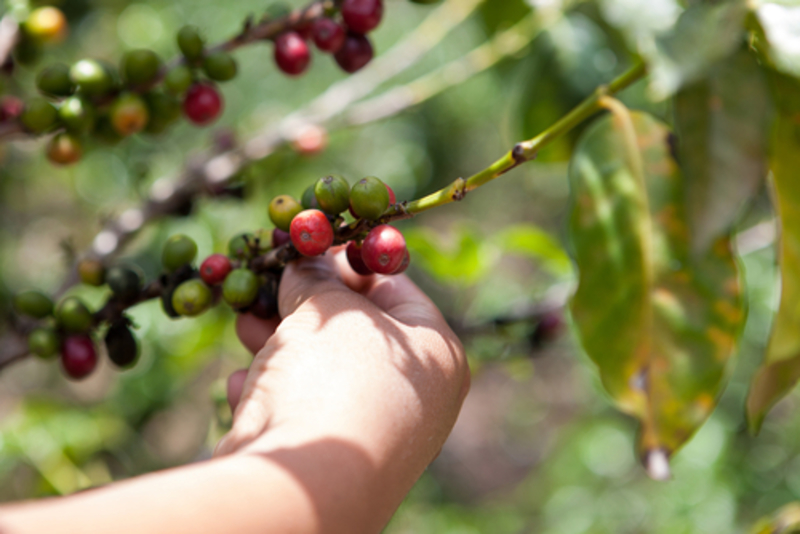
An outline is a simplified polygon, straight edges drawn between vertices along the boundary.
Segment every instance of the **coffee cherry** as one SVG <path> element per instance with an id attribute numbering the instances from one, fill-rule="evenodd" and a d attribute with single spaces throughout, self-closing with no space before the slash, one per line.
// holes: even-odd
<path id="1" fill-rule="evenodd" d="M 119 143 L 123 138 L 116 131 L 112 125 L 109 116 L 104 114 L 99 116 L 96 121 L 92 134 L 94 138 L 105 144 L 113 146 Z"/>
<path id="2" fill-rule="evenodd" d="M 255 235 L 247 233 L 236 236 L 229 241 L 228 247 L 229 255 L 234 258 L 242 260 L 248 259 L 252 257 L 253 253 L 252 245 L 255 243 Z"/>
<path id="3" fill-rule="evenodd" d="M 83 259 L 78 263 L 77 270 L 81 281 L 85 284 L 93 286 L 102 286 L 105 282 L 105 267 L 101 261 L 94 259 Z"/>
<path id="4" fill-rule="evenodd" d="M 112 324 L 109 328 L 104 339 L 108 356 L 111 361 L 118 367 L 123 369 L 132 367 L 138 359 L 139 353 L 137 341 L 125 321 Z"/>
<path id="5" fill-rule="evenodd" d="M 394 192 L 392 188 L 388 185 L 386 185 L 386 187 L 389 197 L 389 204 L 393 206 L 396 202 L 396 197 Z"/>
<path id="6" fill-rule="evenodd" d="M 198 250 L 197 245 L 194 240 L 187 236 L 182 234 L 178 234 L 170 237 L 165 244 L 162 253 L 162 264 L 167 271 L 173 272 L 185 265 L 189 264 L 195 259 Z"/>
<path id="7" fill-rule="evenodd" d="M 203 65 L 203 70 L 210 79 L 218 81 L 227 81 L 233 79 L 236 75 L 238 70 L 236 61 L 231 54 L 221 51 L 211 53 L 204 58 Z"/>
<path id="8" fill-rule="evenodd" d="M 254 246 L 256 254 L 263 254 L 269 252 L 272 248 L 272 230 L 262 229 L 257 230 L 254 234 Z"/>
<path id="9" fill-rule="evenodd" d="M 268 209 L 269 218 L 277 228 L 286 231 L 290 230 L 291 223 L 293 218 L 302 211 L 302 206 L 292 197 L 288 195 L 279 195 L 270 202 Z"/>
<path id="10" fill-rule="evenodd" d="M 366 276 L 374 273 L 365 265 L 362 256 L 362 247 L 358 245 L 355 241 L 350 241 L 346 249 L 346 256 L 353 271 L 360 275 Z"/>
<path id="11" fill-rule="evenodd" d="M 276 63 L 281 70 L 287 74 L 295 76 L 304 72 L 308 66 L 311 58 L 309 49 L 307 43 L 297 32 L 291 31 L 279 35 L 275 39 L 275 43 L 274 56 Z"/>
<path id="12" fill-rule="evenodd" d="M 314 188 L 315 190 L 315 183 L 306 188 L 301 198 L 301 204 L 304 209 L 315 209 L 319 208 L 319 204 L 315 195 Z"/>
<path id="13" fill-rule="evenodd" d="M 145 128 L 146 133 L 157 134 L 163 132 L 181 116 L 181 103 L 172 95 L 160 92 L 150 92 L 144 95 L 144 100 L 148 110 L 149 119 Z"/>
<path id="14" fill-rule="evenodd" d="M 156 53 L 148 49 L 140 49 L 128 52 L 123 56 L 120 69 L 123 77 L 127 83 L 134 85 L 139 85 L 149 83 L 157 76 L 162 65 L 162 61 Z"/>
<path id="15" fill-rule="evenodd" d="M 405 272 L 410 264 L 410 254 L 407 249 L 400 266 L 391 274 L 396 275 L 401 274 Z"/>
<path id="16" fill-rule="evenodd" d="M 114 296 L 123 302 L 130 302 L 135 300 L 139 295 L 142 285 L 142 279 L 138 272 L 129 267 L 123 266 L 115 266 L 108 269 L 105 279 Z"/>
<path id="17" fill-rule="evenodd" d="M 305 126 L 297 133 L 292 141 L 292 148 L 298 153 L 304 156 L 312 156 L 321 152 L 326 148 L 328 141 L 327 131 L 324 128 L 317 125 L 310 124 Z"/>
<path id="18" fill-rule="evenodd" d="M 49 297 L 38 291 L 32 290 L 28 290 L 15 294 L 12 302 L 15 311 L 19 314 L 28 316 L 39 319 L 45 318 L 53 313 L 53 302 Z"/>
<path id="19" fill-rule="evenodd" d="M 76 162 L 80 160 L 83 152 L 82 145 L 79 139 L 70 133 L 59 133 L 50 140 L 47 147 L 46 153 L 49 160 L 54 163 L 62 165 L 68 165 Z"/>
<path id="20" fill-rule="evenodd" d="M 380 24 L 383 14 L 383 4 L 382 0 L 343 0 L 341 4 L 341 12 L 345 25 L 351 30 L 356 33 L 365 34 L 373 30 Z"/>
<path id="21" fill-rule="evenodd" d="M 122 136 L 130 136 L 143 130 L 149 121 L 149 111 L 147 106 L 142 97 L 134 93 L 130 93 L 122 95 L 115 100 L 110 109 L 110 121 L 115 131 Z"/>
<path id="22" fill-rule="evenodd" d="M 61 348 L 61 361 L 63 369 L 67 376 L 76 380 L 81 379 L 91 374 L 97 364 L 97 358 L 95 346 L 91 338 L 86 335 L 72 335 L 64 339 Z"/>
<path id="23" fill-rule="evenodd" d="M 106 67 L 97 61 L 89 59 L 85 59 L 77 62 L 70 68 L 70 79 L 86 96 L 101 96 L 108 92 L 113 87 L 114 83 L 112 76 Z"/>
<path id="24" fill-rule="evenodd" d="M 24 102 L 20 99 L 11 95 L 3 95 L 0 99 L 0 122 L 3 122 L 15 119 L 21 115 L 25 106 Z"/>
<path id="25" fill-rule="evenodd" d="M 259 283 L 257 275 L 248 269 L 241 268 L 231 271 L 223 283 L 222 290 L 223 299 L 234 309 L 241 309 L 246 307 L 253 303 L 258 293 Z"/>
<path id="26" fill-rule="evenodd" d="M 78 297 L 68 297 L 62 301 L 56 310 L 55 314 L 58 324 L 68 332 L 75 333 L 80 333 L 88 331 L 93 323 L 93 317 L 91 313 L 84 303 Z"/>
<path id="27" fill-rule="evenodd" d="M 291 241 L 291 237 L 289 233 L 277 228 L 273 230 L 272 239 L 272 247 L 275 248 L 282 246 Z"/>
<path id="28" fill-rule="evenodd" d="M 291 222 L 290 231 L 291 240 L 296 249 L 304 256 L 317 256 L 323 254 L 332 245 L 334 238 L 333 229 L 330 222 L 322 211 L 313 209 L 303 211 L 296 216 Z"/>
<path id="29" fill-rule="evenodd" d="M 277 288 L 277 284 L 269 281 L 259 288 L 257 295 L 254 301 L 245 311 L 263 320 L 274 318 L 278 313 Z"/>
<path id="30" fill-rule="evenodd" d="M 346 37 L 346 31 L 340 24 L 329 18 L 321 18 L 314 21 L 312 28 L 314 42 L 321 51 L 333 53 L 337 52 L 344 44 Z"/>
<path id="31" fill-rule="evenodd" d="M 368 38 L 363 35 L 355 33 L 349 33 L 342 47 L 335 53 L 334 57 L 338 65 L 347 73 L 353 73 L 359 70 L 369 63 L 373 59 L 374 51 L 372 45 Z"/>
<path id="32" fill-rule="evenodd" d="M 349 205 L 350 188 L 348 182 L 344 177 L 337 175 L 328 175 L 318 180 L 315 185 L 314 189 L 314 193 L 319 205 L 320 209 L 326 213 L 333 215 L 337 215 L 347 209 Z"/>
<path id="33" fill-rule="evenodd" d="M 59 109 L 58 114 L 61 121 L 69 131 L 78 134 L 87 133 L 93 129 L 95 122 L 95 111 L 93 106 L 86 100 L 79 96 L 73 96 L 64 100 Z"/>
<path id="34" fill-rule="evenodd" d="M 70 96 L 74 91 L 74 85 L 69 75 L 70 71 L 69 66 L 61 63 L 56 63 L 45 68 L 37 75 L 36 83 L 38 90 L 44 94 L 50 96 Z"/>
<path id="35" fill-rule="evenodd" d="M 183 109 L 185 114 L 189 120 L 198 125 L 205 125 L 215 120 L 221 112 L 223 105 L 222 97 L 213 85 L 208 83 L 198 82 L 193 85 L 187 92 L 184 100 Z"/>
<path id="36" fill-rule="evenodd" d="M 193 317 L 200 315 L 210 307 L 212 300 L 212 293 L 209 287 L 199 279 L 190 279 L 180 284 L 173 293 L 171 302 L 175 312 L 182 316 Z"/>
<path id="37" fill-rule="evenodd" d="M 183 55 L 191 62 L 201 59 L 204 50 L 205 40 L 200 33 L 199 29 L 194 26 L 188 25 L 182 28 L 178 33 L 177 38 L 178 45 Z"/>
<path id="38" fill-rule="evenodd" d="M 166 90 L 170 93 L 176 95 L 180 95 L 187 91 L 192 84 L 194 80 L 191 69 L 185 65 L 180 65 L 167 72 L 164 78 L 164 85 Z"/>
<path id="39" fill-rule="evenodd" d="M 38 43 L 51 43 L 61 41 L 66 36 L 68 27 L 66 18 L 60 10 L 54 7 L 48 6 L 35 9 L 30 14 L 22 26 L 25 33 Z"/>
<path id="40" fill-rule="evenodd" d="M 59 352 L 60 344 L 60 340 L 56 332 L 51 328 L 37 328 L 31 332 L 28 338 L 28 347 L 30 352 L 44 359 L 49 359 L 53 357 Z"/>
<path id="41" fill-rule="evenodd" d="M 52 128 L 56 123 L 58 115 L 57 110 L 47 101 L 41 98 L 34 98 L 27 103 L 20 117 L 23 126 L 29 131 L 36 134 L 45 132 Z"/>
<path id="42" fill-rule="evenodd" d="M 379 274 L 392 274 L 400 268 L 406 253 L 406 245 L 402 233 L 390 225 L 381 225 L 372 229 L 366 237 L 362 246 L 362 258 L 367 268 Z"/>
<path id="43" fill-rule="evenodd" d="M 378 178 L 369 176 L 362 179 L 353 185 L 350 195 L 350 205 L 354 216 L 370 220 L 378 220 L 388 207 L 390 198 L 388 191 L 384 183 Z"/>
<path id="44" fill-rule="evenodd" d="M 204 260 L 200 267 L 199 272 L 203 281 L 210 286 L 218 285 L 223 282 L 231 271 L 232 267 L 230 260 L 224 254 L 213 254 Z"/>

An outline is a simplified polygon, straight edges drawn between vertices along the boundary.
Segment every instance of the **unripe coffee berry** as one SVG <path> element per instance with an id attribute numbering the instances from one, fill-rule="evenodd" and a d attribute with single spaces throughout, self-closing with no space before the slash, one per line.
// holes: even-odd
<path id="1" fill-rule="evenodd" d="M 319 204 L 315 195 L 314 188 L 315 190 L 315 183 L 306 188 L 301 198 L 301 204 L 304 209 L 319 209 Z"/>
<path id="2" fill-rule="evenodd" d="M 64 339 L 61 348 L 61 361 L 63 369 L 67 376 L 73 379 L 81 379 L 91 374 L 97 364 L 97 359 L 96 350 L 91 338 L 86 335 L 73 335 Z"/>
<path id="3" fill-rule="evenodd" d="M 192 84 L 194 80 L 191 69 L 185 65 L 180 65 L 170 70 L 164 77 L 164 85 L 166 90 L 170 93 L 176 95 L 180 95 L 187 91 Z"/>
<path id="4" fill-rule="evenodd" d="M 297 32 L 290 31 L 282 34 L 275 38 L 274 58 L 276 63 L 281 70 L 287 74 L 295 76 L 303 73 L 308 66 L 311 58 L 309 49 L 307 43 Z"/>
<path id="5" fill-rule="evenodd" d="M 221 284 L 232 270 L 232 266 L 228 257 L 222 254 L 213 254 L 204 260 L 200 267 L 199 272 L 202 279 L 205 283 L 211 286 Z"/>
<path id="6" fill-rule="evenodd" d="M 78 96 L 73 96 L 64 100 L 61 105 L 58 112 L 61 122 L 65 125 L 68 130 L 77 134 L 87 133 L 93 129 L 95 122 L 95 111 L 93 106 L 86 100 Z"/>
<path id="7" fill-rule="evenodd" d="M 379 219 L 388 207 L 390 199 L 388 191 L 384 183 L 380 179 L 370 176 L 362 179 L 353 185 L 350 195 L 350 206 L 354 216 L 370 220 L 375 220 Z"/>
<path id="8" fill-rule="evenodd" d="M 56 332 L 51 328 L 37 328 L 31 332 L 28 338 L 28 347 L 30 352 L 43 359 L 49 359 L 58 354 L 60 346 L 60 340 Z"/>
<path id="9" fill-rule="evenodd" d="M 114 296 L 123 302 L 130 302 L 136 299 L 139 295 L 142 285 L 142 277 L 134 269 L 124 266 L 113 266 L 107 270 L 105 279 Z"/>
<path id="10" fill-rule="evenodd" d="M 162 251 L 162 263 L 164 267 L 169 273 L 193 262 L 197 254 L 197 245 L 194 240 L 187 236 L 182 234 L 178 234 L 170 237 L 166 242 Z"/>
<path id="11" fill-rule="evenodd" d="M 362 257 L 362 247 L 354 241 L 351 241 L 346 248 L 346 256 L 353 271 L 360 275 L 366 276 L 374 273 L 365 264 Z"/>
<path id="12" fill-rule="evenodd" d="M 85 94 L 89 96 L 101 96 L 108 92 L 113 86 L 113 80 L 110 74 L 104 65 L 94 60 L 88 59 L 77 61 L 70 69 L 70 80 Z"/>
<path id="13" fill-rule="evenodd" d="M 340 24 L 329 18 L 321 18 L 314 21 L 312 28 L 312 36 L 317 47 L 322 51 L 332 53 L 337 52 L 344 44 L 346 37 L 346 31 Z"/>
<path id="14" fill-rule="evenodd" d="M 285 231 L 289 231 L 293 218 L 302 211 L 302 206 L 292 197 L 288 195 L 279 195 L 272 200 L 269 205 L 268 210 L 269 217 L 273 224 L 278 228 Z"/>
<path id="15" fill-rule="evenodd" d="M 88 331 L 93 323 L 93 317 L 91 313 L 84 303 L 76 297 L 68 297 L 62 301 L 56 310 L 55 316 L 57 321 L 67 332 L 80 333 Z"/>
<path id="16" fill-rule="evenodd" d="M 248 269 L 241 268 L 231 271 L 223 283 L 222 290 L 223 300 L 234 309 L 241 309 L 246 307 L 253 303 L 258 293 L 259 283 L 257 275 Z"/>
<path id="17" fill-rule="evenodd" d="M 277 228 L 273 230 L 272 239 L 272 247 L 277 248 L 291 242 L 291 237 L 289 233 Z"/>
<path id="18" fill-rule="evenodd" d="M 292 242 L 296 249 L 304 256 L 317 256 L 322 254 L 329 249 L 333 242 L 334 238 L 333 228 L 326 216 L 322 211 L 312 209 L 303 211 L 296 216 L 291 222 L 290 233 Z"/>
<path id="19" fill-rule="evenodd" d="M 349 29 L 356 33 L 365 34 L 373 30 L 380 24 L 383 13 L 383 4 L 382 0 L 343 0 L 341 4 L 341 12 L 344 22 Z"/>
<path id="20" fill-rule="evenodd" d="M 74 91 L 74 85 L 69 75 L 70 69 L 66 64 L 56 63 L 45 68 L 37 75 L 36 83 L 38 90 L 43 93 L 50 96 L 70 96 Z"/>
<path id="21" fill-rule="evenodd" d="M 210 79 L 217 81 L 227 81 L 233 79 L 236 75 L 238 70 L 236 61 L 231 54 L 221 51 L 211 53 L 204 58 L 203 65 L 203 70 Z"/>
<path id="22" fill-rule="evenodd" d="M 401 232 L 395 228 L 388 225 L 381 225 L 374 228 L 369 232 L 362 245 L 362 258 L 367 268 L 378 274 L 394 274 L 400 267 L 407 251 L 404 238 Z"/>
<path id="23" fill-rule="evenodd" d="M 147 124 L 149 119 L 149 111 L 147 106 L 143 99 L 135 93 L 123 94 L 115 100 L 110 109 L 110 117 L 111 123 L 115 131 L 122 136 L 128 136 L 139 132 L 143 130 Z"/>
<path id="24" fill-rule="evenodd" d="M 350 32 L 341 48 L 335 53 L 334 57 L 338 65 L 347 73 L 353 73 L 359 70 L 365 66 L 372 60 L 374 53 L 372 45 L 368 38 L 364 35 Z"/>
<path id="25" fill-rule="evenodd" d="M 95 286 L 102 286 L 105 282 L 105 267 L 101 261 L 94 259 L 83 259 L 78 264 L 77 268 L 79 277 L 84 284 Z"/>
<path id="26" fill-rule="evenodd" d="M 221 96 L 214 86 L 210 84 L 200 82 L 193 85 L 187 92 L 184 99 L 183 108 L 185 114 L 189 120 L 198 125 L 205 125 L 215 120 L 219 115 L 223 106 L 223 101 Z"/>
<path id="27" fill-rule="evenodd" d="M 348 183 L 344 177 L 337 175 L 328 175 L 318 180 L 315 185 L 314 192 L 316 198 L 320 209 L 326 213 L 333 215 L 337 215 L 345 210 L 349 207 L 350 199 L 350 188 Z"/>
<path id="28" fill-rule="evenodd" d="M 38 8 L 32 11 L 23 25 L 24 32 L 34 40 L 41 43 L 48 43 L 57 42 L 61 40 L 66 36 L 68 27 L 66 17 L 58 8 L 48 6 Z"/>
<path id="29" fill-rule="evenodd" d="M 139 355 L 138 344 L 128 325 L 123 321 L 111 325 L 108 330 L 104 339 L 109 359 L 119 368 L 128 368 L 133 366 L 136 362 Z"/>
<path id="30" fill-rule="evenodd" d="M 23 125 L 27 130 L 33 133 L 42 133 L 48 131 L 56 124 L 58 113 L 51 103 L 41 98 L 34 98 L 27 102 L 20 118 Z"/>
<path id="31" fill-rule="evenodd" d="M 209 287 L 202 281 L 198 279 L 190 279 L 180 284 L 173 293 L 171 302 L 175 312 L 182 316 L 193 317 L 200 315 L 210 307 L 212 300 L 212 293 Z"/>
<path id="32" fill-rule="evenodd" d="M 129 84 L 136 85 L 145 84 L 152 81 L 157 76 L 162 65 L 161 59 L 154 51 L 147 49 L 141 49 L 128 52 L 124 55 L 121 64 L 121 72 L 124 78 Z"/>
<path id="33" fill-rule="evenodd" d="M 49 160 L 54 163 L 62 165 L 68 165 L 76 162 L 81 159 L 83 152 L 82 144 L 77 137 L 69 133 L 64 132 L 54 136 L 47 145 L 46 154 Z"/>
<path id="34" fill-rule="evenodd" d="M 199 60 L 203 54 L 205 44 L 205 40 L 202 36 L 198 28 L 194 26 L 188 25 L 182 28 L 178 33 L 177 38 L 178 45 L 183 55 L 191 62 Z"/>
<path id="35" fill-rule="evenodd" d="M 255 235 L 247 233 L 236 236 L 229 241 L 228 247 L 229 255 L 234 258 L 242 260 L 251 258 L 253 254 L 253 247 L 255 240 Z"/>
<path id="36" fill-rule="evenodd" d="M 15 294 L 12 302 L 15 311 L 20 314 L 39 319 L 45 318 L 53 313 L 54 304 L 50 298 L 41 292 L 33 290 L 28 290 Z"/>
<path id="37" fill-rule="evenodd" d="M 172 95 L 160 92 L 150 92 L 144 95 L 144 99 L 148 110 L 149 118 L 145 130 L 147 133 L 156 134 L 161 133 L 181 116 L 181 103 Z"/>

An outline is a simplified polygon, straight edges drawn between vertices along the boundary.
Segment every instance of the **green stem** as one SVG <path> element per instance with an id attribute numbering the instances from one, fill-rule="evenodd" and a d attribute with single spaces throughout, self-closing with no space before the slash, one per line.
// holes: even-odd
<path id="1" fill-rule="evenodd" d="M 398 204 L 390 208 L 385 217 L 391 219 L 414 214 L 455 201 L 461 200 L 465 194 L 495 179 L 523 163 L 534 159 L 538 151 L 598 112 L 602 110 L 601 97 L 612 95 L 626 88 L 645 75 L 646 69 L 642 63 L 638 63 L 608 84 L 597 88 L 591 95 L 566 115 L 546 130 L 532 139 L 518 143 L 514 148 L 490 166 L 467 179 L 459 178 L 443 189 L 421 198 L 402 205 Z"/>

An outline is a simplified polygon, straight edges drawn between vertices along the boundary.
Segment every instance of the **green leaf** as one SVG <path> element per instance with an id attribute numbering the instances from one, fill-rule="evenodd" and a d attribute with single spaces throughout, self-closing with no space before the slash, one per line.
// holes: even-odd
<path id="1" fill-rule="evenodd" d="M 543 268 L 557 276 L 570 275 L 572 266 L 568 255 L 557 241 L 549 234 L 534 225 L 528 224 L 522 224 L 506 228 L 494 236 L 493 240 L 500 245 L 505 252 L 527 256 L 539 261 Z"/>
<path id="2" fill-rule="evenodd" d="M 480 6 L 479 11 L 480 15 L 488 34 L 491 35 L 501 30 L 512 26 L 519 21 L 530 12 L 530 8 L 524 0 L 504 0 L 501 2 L 491 1 L 485 2 Z"/>
<path id="3" fill-rule="evenodd" d="M 722 237 L 701 254 L 690 254 L 685 202 L 685 181 L 670 154 L 667 127 L 650 116 L 639 112 L 630 115 L 633 126 L 627 130 L 617 118 L 606 116 L 592 125 L 579 144 L 569 170 L 573 202 L 569 229 L 581 280 L 570 307 L 584 347 L 599 369 L 602 382 L 620 409 L 641 421 L 639 449 L 651 475 L 659 479 L 668 473 L 665 459 L 685 443 L 710 414 L 725 383 L 727 365 L 735 348 L 744 315 L 737 272 L 728 238 Z"/>
<path id="4" fill-rule="evenodd" d="M 756 10 L 756 16 L 764 32 L 768 45 L 768 54 L 771 61 L 779 70 L 796 77 L 800 77 L 800 6 L 797 1 L 788 1 L 779 2 L 774 1 L 761 3 Z"/>
<path id="5" fill-rule="evenodd" d="M 800 305 L 800 202 L 800 182 L 797 177 L 800 163 L 800 84 L 797 80 L 776 74 L 773 83 L 778 114 L 773 132 L 770 164 L 773 177 L 776 208 L 780 226 L 778 252 L 781 281 L 781 291 L 780 304 L 763 363 L 753 378 L 747 402 L 747 417 L 751 431 L 757 432 L 766 414 L 772 406 L 792 389 L 800 378 Z"/>
<path id="6" fill-rule="evenodd" d="M 795 502 L 784 506 L 769 517 L 761 519 L 751 530 L 751 534 L 791 534 L 800 532 L 800 503 Z"/>
<path id="7" fill-rule="evenodd" d="M 677 132 L 679 136 L 678 153 L 681 166 L 687 179 L 686 185 L 688 220 L 693 251 L 704 251 L 718 237 L 729 232 L 743 204 L 753 196 L 766 176 L 767 168 L 766 158 L 770 105 L 768 88 L 755 58 L 744 50 L 715 67 L 706 80 L 689 86 L 676 95 L 674 106 Z"/>

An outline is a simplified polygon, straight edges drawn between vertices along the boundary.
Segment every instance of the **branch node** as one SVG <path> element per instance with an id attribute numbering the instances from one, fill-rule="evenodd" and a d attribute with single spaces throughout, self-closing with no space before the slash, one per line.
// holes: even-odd
<path id="1" fill-rule="evenodd" d="M 461 177 L 457 178 L 453 185 L 453 191 L 451 196 L 454 201 L 459 201 L 463 200 L 468 192 L 467 185 L 467 180 Z"/>
<path id="2" fill-rule="evenodd" d="M 514 160 L 517 165 L 527 162 L 528 160 L 533 158 L 528 158 L 525 153 L 526 151 L 524 143 L 517 143 L 512 150 L 511 154 Z"/>

